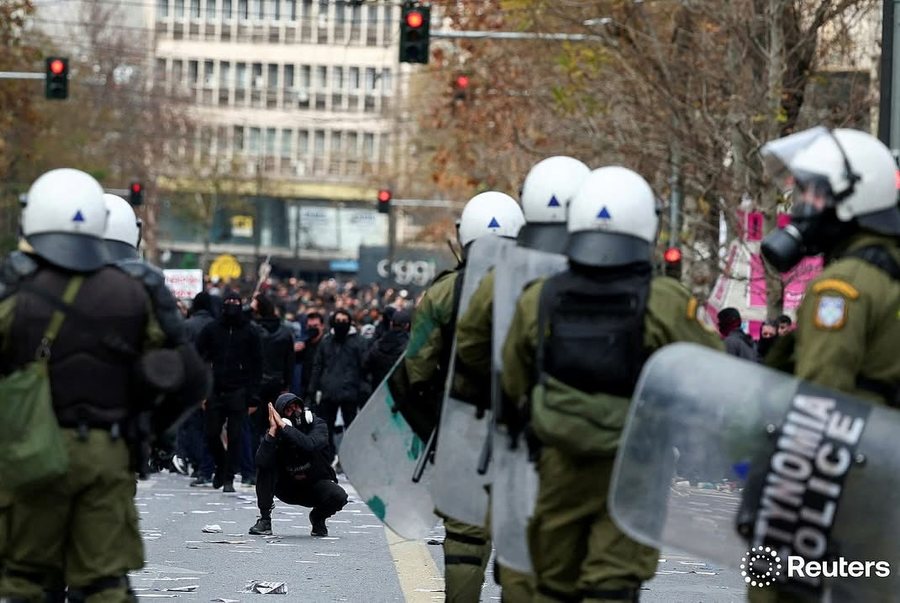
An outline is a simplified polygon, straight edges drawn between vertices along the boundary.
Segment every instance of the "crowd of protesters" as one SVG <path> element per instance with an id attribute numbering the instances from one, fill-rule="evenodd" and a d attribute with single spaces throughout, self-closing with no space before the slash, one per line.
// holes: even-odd
<path id="1" fill-rule="evenodd" d="M 208 281 L 204 290 L 183 307 L 190 336 L 202 357 L 213 366 L 214 382 L 211 397 L 179 429 L 172 464 L 176 471 L 194 476 L 191 486 L 211 485 L 230 493 L 238 473 L 244 486 L 256 484 L 255 454 L 268 426 L 267 406 L 287 391 L 304 399 L 327 424 L 332 456 L 338 452 L 342 432 L 402 354 L 408 340 L 414 300 L 407 291 L 329 279 L 314 285 L 295 278 L 281 280 L 268 278 L 256 292 L 253 283 L 223 283 Z"/>

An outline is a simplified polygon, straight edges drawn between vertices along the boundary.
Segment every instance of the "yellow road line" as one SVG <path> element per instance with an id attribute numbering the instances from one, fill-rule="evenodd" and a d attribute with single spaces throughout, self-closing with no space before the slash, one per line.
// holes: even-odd
<path id="1" fill-rule="evenodd" d="M 421 540 L 405 540 L 385 526 L 385 532 L 391 554 L 404 598 L 409 603 L 431 603 L 444 600 L 442 576 L 425 543 Z"/>

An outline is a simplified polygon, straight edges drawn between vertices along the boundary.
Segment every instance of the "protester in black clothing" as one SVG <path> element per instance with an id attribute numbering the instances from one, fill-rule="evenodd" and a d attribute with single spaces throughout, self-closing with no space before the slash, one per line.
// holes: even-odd
<path id="1" fill-rule="evenodd" d="M 261 337 L 263 356 L 263 370 L 260 397 L 264 404 L 275 401 L 278 396 L 288 390 L 291 382 L 294 359 L 294 344 L 292 330 L 277 315 L 275 306 L 271 299 L 259 293 L 254 300 L 253 306 L 256 314 L 255 322 L 258 326 Z"/>
<path id="2" fill-rule="evenodd" d="M 318 312 L 311 312 L 307 315 L 305 332 L 306 340 L 302 342 L 295 343 L 295 359 L 300 365 L 301 370 L 300 391 L 305 394 L 309 389 L 313 366 L 317 350 L 325 336 L 326 332 L 323 315 Z"/>
<path id="3" fill-rule="evenodd" d="M 371 376 L 371 383 L 374 388 L 383 381 L 405 350 L 409 340 L 411 318 L 410 313 L 404 310 L 391 313 L 390 328 L 380 337 L 374 340 L 366 353 L 364 360 L 364 370 Z"/>
<path id="4" fill-rule="evenodd" d="M 382 313 L 381 320 L 377 323 L 374 339 L 377 340 L 386 334 L 391 328 L 391 322 L 396 311 L 397 313 L 397 308 L 389 305 L 384 310 Z"/>
<path id="5" fill-rule="evenodd" d="M 736 308 L 728 307 L 720 311 L 717 316 L 718 326 L 727 353 L 734 356 L 754 362 L 758 361 L 757 353 L 752 340 L 741 328 L 742 320 L 740 313 Z"/>
<path id="6" fill-rule="evenodd" d="M 204 328 L 197 341 L 197 348 L 202 357 L 212 364 L 213 372 L 213 392 L 204 406 L 206 413 L 206 432 L 207 444 L 214 457 L 216 467 L 213 483 L 215 488 L 224 486 L 224 492 L 234 492 L 233 482 L 235 471 L 239 467 L 243 422 L 249 408 L 258 407 L 263 365 L 261 343 L 257 328 L 245 320 L 240 297 L 237 293 L 229 293 L 224 299 L 222 316 Z M 227 455 L 220 438 L 222 426 L 227 423 L 228 447 Z"/>
<path id="7" fill-rule="evenodd" d="M 345 426 L 349 426 L 355 417 L 360 406 L 365 400 L 369 392 L 369 388 L 363 368 L 363 358 L 365 350 L 365 343 L 356 333 L 351 323 L 351 316 L 346 310 L 338 309 L 332 316 L 332 329 L 330 334 L 324 338 L 317 350 L 313 366 L 308 393 L 308 399 L 318 401 L 318 411 L 328 424 L 332 444 L 334 448 L 335 423 L 339 409 L 342 414 Z"/>
<path id="8" fill-rule="evenodd" d="M 204 476 L 201 467 L 206 459 L 208 464 L 209 453 L 206 446 L 204 434 L 204 411 L 197 407 L 179 426 L 176 438 L 176 452 L 172 459 L 173 466 L 180 473 L 186 474 L 188 465 L 193 466 L 197 475 L 197 485 L 202 485 L 208 483 L 211 475 Z M 205 292 L 200 292 L 193 299 L 188 317 L 184 324 L 188 340 L 194 345 L 202 331 L 209 323 L 214 321 L 211 296 Z"/>
<path id="9" fill-rule="evenodd" d="M 757 354 L 761 363 L 768 353 L 773 347 L 779 339 L 778 329 L 778 325 L 777 321 L 768 320 L 762 325 L 761 330 L 760 338 L 757 344 Z"/>
<path id="10" fill-rule="evenodd" d="M 348 500 L 346 492 L 338 485 L 335 473 L 332 468 L 327 426 L 323 420 L 312 413 L 297 396 L 288 393 L 279 396 L 274 405 L 268 404 L 269 428 L 257 452 L 258 478 L 256 488 L 260 517 L 248 533 L 256 535 L 271 535 L 271 513 L 275 497 L 287 504 L 310 507 L 309 519 L 312 527 L 311 536 L 321 537 L 329 535 L 324 521 L 342 509 Z"/>

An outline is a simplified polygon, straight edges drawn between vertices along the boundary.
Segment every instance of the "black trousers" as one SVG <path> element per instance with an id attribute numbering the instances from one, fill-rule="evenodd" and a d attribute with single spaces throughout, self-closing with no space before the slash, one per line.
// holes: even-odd
<path id="1" fill-rule="evenodd" d="M 327 479 L 311 482 L 303 480 L 295 480 L 284 474 L 280 474 L 278 470 L 265 469 L 258 469 L 256 489 L 259 510 L 262 518 L 270 518 L 271 511 L 275 497 L 286 504 L 295 505 L 311 508 L 310 520 L 323 520 L 333 515 L 339 511 L 346 505 L 348 498 L 344 489 L 337 484 Z"/>
<path id="2" fill-rule="evenodd" d="M 208 400 L 206 410 L 206 436 L 208 447 L 214 459 L 216 468 L 216 474 L 221 477 L 227 482 L 233 481 L 235 473 L 240 467 L 242 444 L 243 426 L 247 412 L 247 401 L 246 390 L 239 389 L 231 392 L 216 393 Z M 222 427 L 227 424 L 226 430 L 228 442 L 227 454 L 220 437 Z"/>
<path id="3" fill-rule="evenodd" d="M 337 454 L 338 450 L 335 441 L 335 424 L 337 416 L 339 408 L 343 418 L 344 426 L 342 429 L 346 430 L 355 418 L 359 410 L 358 405 L 355 401 L 349 402 L 336 402 L 323 400 L 320 406 L 318 414 L 325 420 L 328 426 L 330 446 L 333 454 Z"/>

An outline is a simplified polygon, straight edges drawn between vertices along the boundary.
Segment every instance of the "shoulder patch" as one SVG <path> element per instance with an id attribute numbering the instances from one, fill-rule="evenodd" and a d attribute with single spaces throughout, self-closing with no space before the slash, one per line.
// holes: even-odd
<path id="1" fill-rule="evenodd" d="M 812 293 L 819 294 L 828 291 L 836 292 L 847 298 L 855 300 L 860 295 L 857 289 L 845 281 L 832 278 L 828 278 L 815 283 L 812 288 Z"/>
<path id="2" fill-rule="evenodd" d="M 846 324 L 847 314 L 847 301 L 843 296 L 821 295 L 817 301 L 815 317 L 815 325 L 818 329 L 825 330 L 839 330 Z"/>
<path id="3" fill-rule="evenodd" d="M 689 301 L 687 306 L 686 313 L 686 317 L 692 320 L 696 320 L 697 316 L 698 304 L 698 300 L 692 296 Z"/>

